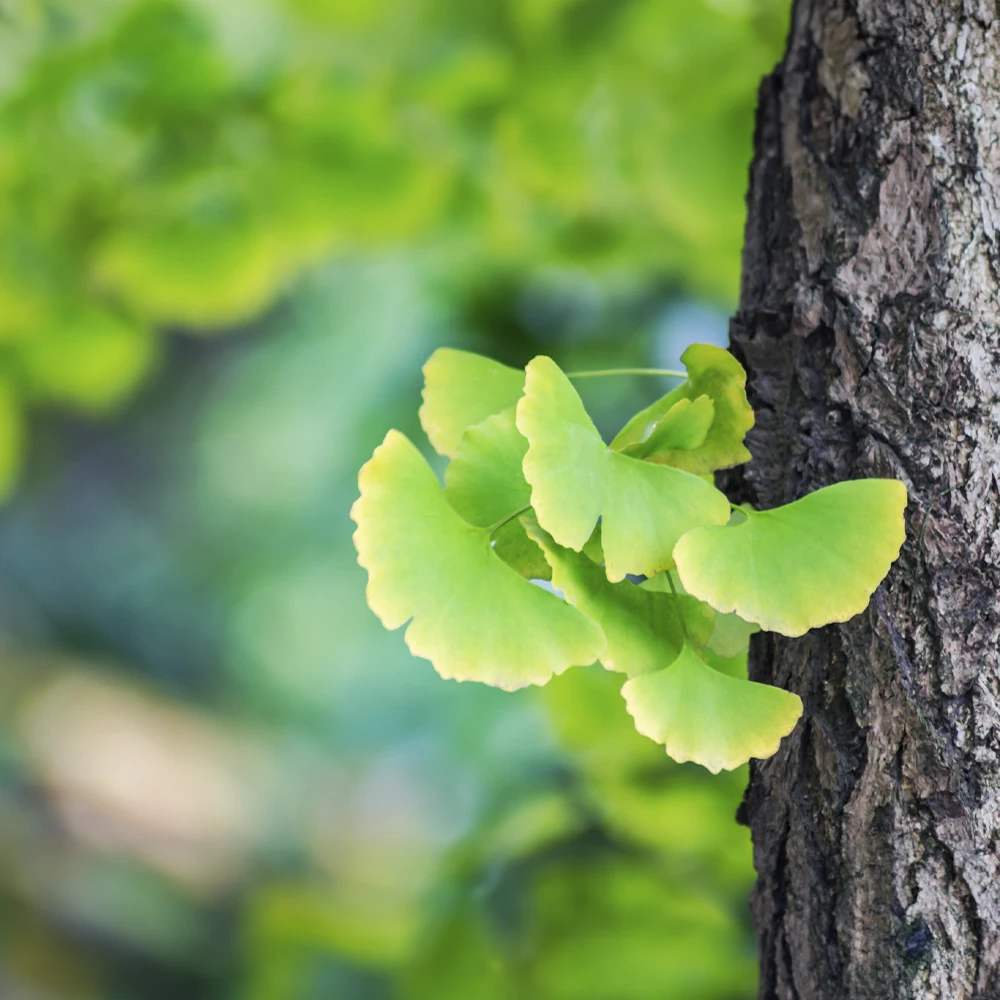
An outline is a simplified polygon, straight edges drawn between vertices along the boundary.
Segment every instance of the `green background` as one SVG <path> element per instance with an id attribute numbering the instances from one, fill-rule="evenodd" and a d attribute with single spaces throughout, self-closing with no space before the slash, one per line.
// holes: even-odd
<path id="1" fill-rule="evenodd" d="M 756 86 L 780 55 L 787 5 L 769 0 L 93 0 L 86 4 L 17 0 L 0 5 L 0 488 L 0 994 L 21 1000 L 94 998 L 647 1000 L 733 1000 L 755 996 L 755 954 L 745 901 L 753 880 L 748 832 L 733 821 L 746 778 L 676 765 L 632 727 L 611 674 L 591 666 L 517 695 L 440 679 L 367 611 L 348 518 L 359 467 L 393 425 L 428 449 L 416 419 L 423 360 L 442 343 L 484 352 L 519 366 L 541 352 L 572 368 L 673 364 L 688 341 L 723 341 L 736 294 Z M 665 388 L 654 379 L 587 380 L 585 399 L 606 437 Z"/>

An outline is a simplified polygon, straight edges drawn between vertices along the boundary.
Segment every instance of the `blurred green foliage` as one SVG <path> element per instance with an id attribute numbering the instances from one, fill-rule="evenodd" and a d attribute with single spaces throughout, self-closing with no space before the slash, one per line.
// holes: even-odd
<path id="1" fill-rule="evenodd" d="M 20 0 L 0 28 L 0 63 L 10 66 L 0 87 L 0 374 L 5 378 L 0 423 L 0 483 L 11 483 L 19 451 L 21 408 L 54 404 L 100 413 L 117 404 L 147 374 L 160 352 L 156 333 L 171 328 L 211 332 L 251 319 L 268 306 L 304 266 L 338 253 L 407 245 L 439 279 L 460 287 L 487 275 L 561 265 L 640 282 L 672 276 L 699 293 L 730 300 L 736 288 L 752 110 L 758 79 L 775 61 L 786 14 L 783 0 L 476 0 L 250 0 L 99 0 L 84 6 L 58 0 Z"/>
<path id="2" fill-rule="evenodd" d="M 29 478 L 0 517 L 0 757 L 17 764 L 0 774 L 0 932 L 0 983 L 48 985 L 54 999 L 329 1000 L 617 999 L 750 1000 L 757 980 L 746 902 L 752 879 L 748 831 L 733 822 L 746 771 L 716 777 L 668 761 L 661 748 L 637 734 L 617 692 L 621 680 L 597 666 L 570 671 L 542 690 L 509 695 L 480 685 L 443 682 L 364 608 L 364 572 L 355 564 L 348 513 L 360 464 L 392 423 L 416 438 L 421 362 L 433 344 L 472 333 L 404 260 L 381 260 L 329 268 L 312 276 L 255 337 L 211 342 L 171 359 L 157 392 L 143 396 L 112 426 L 49 430 L 41 442 L 51 471 Z M 649 349 L 642 337 L 608 346 L 622 319 L 610 308 L 607 324 L 557 346 L 559 357 L 587 365 Z M 631 381 L 627 396 L 589 400 L 611 425 L 618 424 L 643 390 Z M 529 340 L 516 348 L 531 356 L 543 346 Z M 41 969 L 22 960 L 44 954 Z"/>
<path id="3" fill-rule="evenodd" d="M 367 612 L 348 519 L 358 468 L 392 425 L 416 438 L 421 363 L 439 343 L 460 344 L 520 365 L 543 351 L 576 368 L 648 363 L 661 345 L 663 308 L 680 293 L 727 305 L 735 296 L 755 88 L 778 56 L 788 5 L 771 0 L 16 0 L 0 5 L 0 485 L 22 482 L 0 514 L 0 995 L 58 1000 L 622 1000 L 737 1000 L 755 995 L 754 955 L 745 902 L 752 878 L 748 832 L 733 822 L 746 773 L 709 779 L 636 734 L 606 671 L 574 669 L 542 692 L 505 693 L 443 682 Z M 626 378 L 588 387 L 587 404 L 605 434 L 663 388 Z"/>

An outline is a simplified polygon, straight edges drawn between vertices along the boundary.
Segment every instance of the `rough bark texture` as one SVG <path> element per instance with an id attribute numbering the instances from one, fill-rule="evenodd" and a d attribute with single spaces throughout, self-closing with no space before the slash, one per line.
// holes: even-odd
<path id="1" fill-rule="evenodd" d="M 803 720 L 775 757 L 755 767 L 743 811 L 752 827 L 759 880 L 752 902 L 762 958 L 761 998 L 808 1000 L 889 1000 L 917 998 L 1000 1000 L 1000 608 L 1000 277 L 1000 14 L 995 0 L 798 0 L 786 60 L 761 90 L 741 305 L 731 331 L 734 350 L 747 366 L 758 422 L 749 443 L 755 458 L 736 487 L 757 506 L 771 507 L 838 480 L 870 476 L 900 477 L 909 487 L 908 538 L 900 560 L 864 615 L 794 641 L 770 636 L 754 646 L 752 674 L 800 693 L 806 707 Z"/>

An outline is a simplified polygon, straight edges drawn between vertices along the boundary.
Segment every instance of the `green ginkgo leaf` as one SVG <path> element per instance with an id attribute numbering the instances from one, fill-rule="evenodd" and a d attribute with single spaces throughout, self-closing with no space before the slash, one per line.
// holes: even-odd
<path id="1" fill-rule="evenodd" d="M 701 657 L 713 668 L 729 676 L 742 680 L 748 680 L 748 649 L 729 657 L 719 654 L 706 645 L 700 652 Z"/>
<path id="2" fill-rule="evenodd" d="M 391 431 L 359 474 L 360 495 L 350 514 L 358 525 L 354 538 L 360 564 L 368 571 L 367 603 L 387 628 L 396 629 L 412 618 L 405 639 L 412 653 L 430 659 L 441 676 L 461 680 L 476 680 L 509 690 L 542 683 L 571 666 L 591 663 L 603 653 L 605 638 L 596 624 L 552 594 L 528 582 L 500 560 L 491 547 L 489 530 L 469 525 L 450 507 L 430 467 L 412 443 L 398 431 Z"/>
<path id="3" fill-rule="evenodd" d="M 522 395 L 525 373 L 477 354 L 449 348 L 440 348 L 433 353 L 424 366 L 423 402 L 419 412 L 421 424 L 432 445 L 438 453 L 451 457 L 455 455 L 466 429 L 481 422 L 488 417 L 514 406 Z"/>
<path id="4" fill-rule="evenodd" d="M 761 630 L 757 623 L 746 621 L 734 613 L 718 613 L 715 618 L 713 631 L 706 643 L 707 648 L 725 658 L 731 658 L 747 653 L 750 637 Z"/>
<path id="5" fill-rule="evenodd" d="M 583 554 L 599 565 L 603 566 L 605 561 L 601 533 L 601 526 L 599 522 L 595 527 L 593 532 L 588 540 L 584 545 L 582 550 Z"/>
<path id="6" fill-rule="evenodd" d="M 523 475 L 522 463 L 529 444 L 516 428 L 514 407 L 510 407 L 468 428 L 463 435 L 455 455 L 445 471 L 445 497 L 456 511 L 471 524 L 482 527 L 493 525 L 530 505 L 531 491 Z"/>
<path id="7" fill-rule="evenodd" d="M 761 630 L 756 623 L 745 621 L 734 613 L 716 613 L 709 605 L 688 595 L 689 599 L 712 611 L 714 618 L 714 623 L 710 634 L 704 644 L 707 649 L 721 658 L 730 659 L 746 653 L 749 647 L 750 636 Z M 663 593 L 670 593 L 672 589 L 682 596 L 688 594 L 676 571 L 668 571 L 646 580 L 641 584 L 642 588 Z M 745 514 L 738 512 L 739 519 L 741 522 Z"/>
<path id="8" fill-rule="evenodd" d="M 529 537 L 520 518 L 516 518 L 495 531 L 493 535 L 493 548 L 498 557 L 525 579 L 532 580 L 551 580 L 551 569 L 539 545 Z"/>
<path id="9" fill-rule="evenodd" d="M 599 659 L 606 668 L 626 674 L 631 677 L 660 669 L 663 663 L 679 655 L 686 636 L 699 645 L 706 641 L 712 630 L 715 614 L 708 606 L 693 598 L 685 596 L 675 599 L 673 595 L 655 592 L 625 581 L 610 583 L 602 569 L 585 555 L 560 546 L 535 523 L 526 518 L 527 533 L 541 548 L 551 567 L 553 586 L 564 594 L 570 603 L 600 625 L 607 639 L 607 647 Z"/>
<path id="10" fill-rule="evenodd" d="M 801 714 L 802 704 L 798 696 L 775 687 L 739 679 L 711 667 L 688 644 L 666 669 L 629 679 L 622 688 L 622 694 L 639 732 L 664 745 L 668 755 L 679 762 L 695 761 L 713 772 L 733 769 L 753 758 L 765 758 L 776 752 L 782 738 L 790 733 Z"/>
<path id="11" fill-rule="evenodd" d="M 462 517 L 473 525 L 488 528 L 530 505 L 530 491 L 522 471 L 522 462 L 528 443 L 515 427 L 514 408 L 510 408 L 466 429 L 455 456 L 445 471 L 445 497 Z M 497 530 L 493 537 L 494 549 L 499 557 L 527 579 L 551 579 L 551 570 L 538 545 L 528 537 L 519 519 L 515 518 Z"/>
<path id="12" fill-rule="evenodd" d="M 713 422 L 715 411 L 714 404 L 709 396 L 705 395 L 692 400 L 680 399 L 657 420 L 649 424 L 642 439 L 618 449 L 623 453 L 635 458 L 644 458 L 648 456 L 678 450 L 688 451 L 698 448 L 703 444 Z"/>
<path id="13" fill-rule="evenodd" d="M 612 449 L 621 451 L 645 441 L 650 432 L 681 400 L 688 399 L 694 401 L 705 394 L 713 401 L 714 419 L 702 443 L 693 449 L 672 448 L 647 454 L 647 460 L 702 474 L 744 463 L 752 457 L 742 442 L 754 423 L 754 414 L 745 394 L 746 372 L 729 352 L 713 345 L 695 344 L 686 349 L 682 356 L 689 378 L 674 390 L 632 418 L 612 441 Z"/>
<path id="14" fill-rule="evenodd" d="M 649 576 L 673 566 L 672 551 L 680 537 L 697 526 L 726 523 L 731 508 L 725 496 L 698 476 L 666 466 L 656 465 L 613 452 L 605 445 L 570 381 L 550 358 L 539 356 L 528 365 L 524 394 L 517 406 L 517 428 L 530 444 L 522 468 L 531 489 L 531 500 L 538 522 L 559 544 L 579 552 L 588 541 L 599 519 L 607 578 L 615 583 L 631 573 Z"/>
<path id="15" fill-rule="evenodd" d="M 903 513 L 907 500 L 905 486 L 896 480 L 870 479 L 837 484 L 820 490 L 790 504 L 768 511 L 744 510 L 745 520 L 723 527 L 698 528 L 682 538 L 674 551 L 679 574 L 687 591 L 722 612 L 733 612 L 764 629 L 796 637 L 815 627 L 847 620 L 861 612 L 897 557 L 905 537 Z"/>

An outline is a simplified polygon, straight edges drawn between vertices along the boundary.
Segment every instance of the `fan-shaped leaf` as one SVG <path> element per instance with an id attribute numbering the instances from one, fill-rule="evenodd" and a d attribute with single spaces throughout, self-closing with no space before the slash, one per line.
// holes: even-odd
<path id="1" fill-rule="evenodd" d="M 516 518 L 493 533 L 493 548 L 497 556 L 524 578 L 531 580 L 551 580 L 551 569 L 540 548 L 527 534 L 521 519 Z"/>
<path id="2" fill-rule="evenodd" d="M 797 637 L 814 627 L 847 620 L 863 610 L 898 554 L 905 537 L 903 514 L 906 503 L 906 488 L 896 480 L 870 479 L 837 484 L 815 492 L 791 504 L 768 511 L 745 510 L 746 520 L 723 527 L 698 528 L 682 538 L 675 550 L 679 574 L 687 591 L 723 612 L 735 612 L 744 620 L 758 623 L 763 629 Z"/>
<path id="3" fill-rule="evenodd" d="M 703 395 L 694 400 L 680 399 L 658 420 L 649 424 L 642 439 L 621 449 L 623 453 L 635 458 L 642 458 L 675 450 L 694 450 L 703 444 L 714 419 L 714 404 L 710 397 Z"/>
<path id="4" fill-rule="evenodd" d="M 600 517 L 607 578 L 615 583 L 631 573 L 650 576 L 673 565 L 672 552 L 677 540 L 694 526 L 725 523 L 729 515 L 729 502 L 711 484 L 686 472 L 633 459 L 607 449 L 571 383 L 552 360 L 541 355 L 528 365 L 525 393 L 517 407 L 517 427 L 530 444 L 523 462 L 524 475 L 531 487 L 531 502 L 540 525 L 561 545 L 580 552 Z"/>
<path id="5" fill-rule="evenodd" d="M 723 658 L 733 658 L 746 653 L 749 647 L 750 636 L 760 631 L 759 624 L 752 622 L 747 622 L 734 613 L 718 613 L 715 618 L 713 630 L 706 644 L 709 649 Z"/>
<path id="6" fill-rule="evenodd" d="M 516 429 L 514 408 L 510 407 L 467 429 L 460 442 L 455 456 L 445 471 L 445 496 L 455 510 L 469 523 L 482 527 L 493 525 L 530 504 L 531 491 L 523 475 L 522 464 L 529 443 Z"/>
<path id="7" fill-rule="evenodd" d="M 530 504 L 530 491 L 522 471 L 522 462 L 528 443 L 517 430 L 514 420 L 514 407 L 510 408 L 466 429 L 455 457 L 445 471 L 445 497 L 462 517 L 470 523 L 484 528 L 494 525 Z M 519 520 L 515 519 L 499 529 L 493 536 L 495 553 L 526 579 L 551 579 L 551 570 L 537 544 L 529 538 Z"/>
<path id="8" fill-rule="evenodd" d="M 602 540 L 600 522 L 595 527 L 593 533 L 583 547 L 582 552 L 593 562 L 599 565 L 603 566 L 605 561 Z"/>
<path id="9" fill-rule="evenodd" d="M 703 608 L 713 612 L 714 624 L 710 634 L 704 644 L 707 649 L 721 658 L 730 659 L 746 653 L 751 635 L 760 631 L 760 627 L 755 623 L 745 621 L 733 613 L 715 613 L 709 605 L 688 595 L 687 599 L 694 601 Z M 674 588 L 681 596 L 688 594 L 676 571 L 668 571 L 644 581 L 640 586 L 644 589 L 664 593 L 671 593 L 671 580 Z M 742 521 L 744 516 L 742 512 L 733 515 Z"/>
<path id="10" fill-rule="evenodd" d="M 611 449 L 621 451 L 645 441 L 655 426 L 683 399 L 695 400 L 706 394 L 714 404 L 714 418 L 703 442 L 691 450 L 674 448 L 647 453 L 647 460 L 702 474 L 747 462 L 751 457 L 743 443 L 746 434 L 754 424 L 754 415 L 745 394 L 746 372 L 730 353 L 713 345 L 693 344 L 681 356 L 688 373 L 688 380 L 630 420 L 612 442 Z"/>
<path id="11" fill-rule="evenodd" d="M 487 531 L 469 525 L 449 506 L 431 469 L 412 443 L 399 432 L 391 431 L 359 474 L 360 496 L 351 511 L 358 528 L 354 536 L 359 562 L 368 572 L 367 602 L 388 629 L 397 628 L 412 618 L 405 637 L 412 653 L 430 659 L 442 677 L 487 682 L 508 690 L 541 683 L 570 666 L 591 663 L 604 651 L 604 637 L 597 625 L 553 595 L 521 578 L 494 554 Z"/>
<path id="12" fill-rule="evenodd" d="M 602 568 L 585 555 L 560 546 L 536 524 L 526 518 L 527 533 L 538 543 L 551 567 L 553 586 L 564 593 L 570 603 L 600 625 L 607 639 L 607 647 L 599 660 L 609 669 L 635 676 L 656 670 L 679 653 L 687 636 L 700 645 L 706 641 L 712 630 L 715 614 L 708 606 L 686 595 L 676 600 L 673 595 L 649 591 L 626 581 L 609 583 Z"/>
<path id="13" fill-rule="evenodd" d="M 729 657 L 723 656 L 707 646 L 700 650 L 701 657 L 712 667 L 723 674 L 742 680 L 748 680 L 748 649 Z"/>
<path id="14" fill-rule="evenodd" d="M 685 645 L 678 657 L 667 668 L 631 679 L 622 687 L 622 694 L 639 732 L 664 745 L 668 754 L 677 761 L 695 761 L 715 773 L 723 769 L 730 770 L 753 758 L 769 757 L 777 750 L 781 739 L 790 733 L 801 714 L 802 706 L 798 696 L 774 687 L 735 678 L 712 668 L 690 646 Z"/>
<path id="15" fill-rule="evenodd" d="M 440 348 L 434 352 L 423 368 L 425 379 L 422 404 L 419 414 L 422 426 L 432 445 L 438 453 L 451 457 L 455 455 L 466 429 L 516 404 L 523 391 L 524 373 L 477 354 L 448 348 Z"/>

